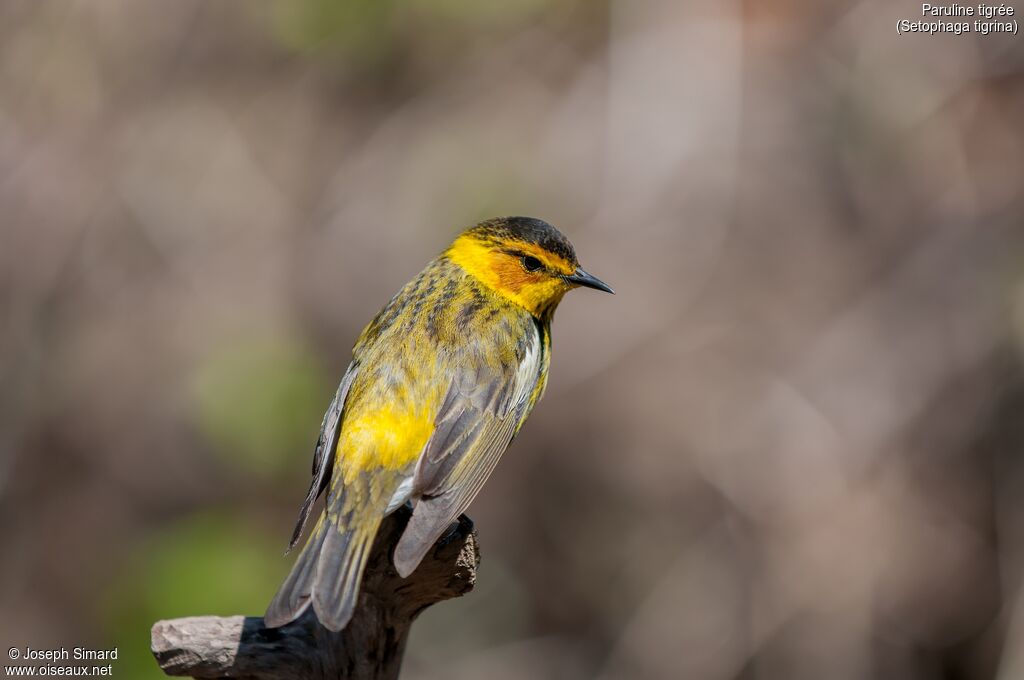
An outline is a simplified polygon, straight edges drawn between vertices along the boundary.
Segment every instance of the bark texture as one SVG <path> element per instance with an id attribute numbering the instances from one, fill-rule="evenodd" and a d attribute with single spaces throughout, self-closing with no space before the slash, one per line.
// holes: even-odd
<path id="1" fill-rule="evenodd" d="M 266 628 L 261 617 L 234 616 L 230 617 L 202 616 L 159 621 L 152 628 L 152 651 L 162 670 L 168 675 L 201 678 L 238 678 L 248 680 L 380 680 L 397 678 L 409 630 L 417 615 L 432 604 L 463 595 L 474 587 L 479 556 L 473 522 L 463 515 L 451 531 L 437 543 L 412 575 L 405 580 L 398 576 L 392 564 L 391 554 L 408 520 L 410 511 L 403 508 L 384 520 L 368 563 L 356 611 L 349 625 L 337 634 L 323 628 L 309 609 L 299 620 L 280 628 Z"/>

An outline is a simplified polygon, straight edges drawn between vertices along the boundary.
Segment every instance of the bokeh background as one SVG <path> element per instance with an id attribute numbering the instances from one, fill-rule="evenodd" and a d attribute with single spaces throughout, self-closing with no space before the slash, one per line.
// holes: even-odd
<path id="1" fill-rule="evenodd" d="M 547 396 L 472 508 L 484 551 L 477 591 L 428 611 L 414 629 L 403 676 L 412 679 L 1011 679 L 1024 675 L 1024 43 L 1011 35 L 896 35 L 896 20 L 919 17 L 920 5 L 902 1 L 569 0 L 9 1 L 0 4 L 0 638 L 4 646 L 118 645 L 117 677 L 160 678 L 148 651 L 148 628 L 155 619 L 196 614 L 260 614 L 292 561 L 281 555 L 306 484 L 317 427 L 358 333 L 380 306 L 463 226 L 494 215 L 525 214 L 549 219 L 573 238 L 585 266 L 618 289 L 615 298 L 584 290 L 568 296 L 554 324 L 554 362 Z"/>

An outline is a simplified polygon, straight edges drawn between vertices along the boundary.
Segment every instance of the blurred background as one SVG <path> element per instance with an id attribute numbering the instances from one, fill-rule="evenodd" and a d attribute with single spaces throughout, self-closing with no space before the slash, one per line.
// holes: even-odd
<path id="1" fill-rule="evenodd" d="M 1024 677 L 1024 44 L 1012 35 L 896 35 L 896 20 L 921 16 L 917 3 L 684 0 L 363 0 L 88 2 L 10 0 L 0 9 L 0 643 L 40 647 L 118 645 L 117 677 L 161 678 L 148 650 L 149 627 L 158 618 L 205 614 L 260 614 L 294 559 L 281 556 L 306 485 L 317 428 L 358 333 L 380 307 L 464 226 L 494 215 L 523 214 L 548 219 L 572 238 L 585 266 L 617 288 L 615 298 L 582 290 L 567 297 L 554 324 L 554 361 L 547 395 L 472 509 L 484 555 L 476 592 L 427 611 L 412 632 L 405 679 L 967 679 Z"/>

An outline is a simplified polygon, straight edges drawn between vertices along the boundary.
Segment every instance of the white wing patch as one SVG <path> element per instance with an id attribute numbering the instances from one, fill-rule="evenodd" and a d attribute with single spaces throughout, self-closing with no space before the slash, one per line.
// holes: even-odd
<path id="1" fill-rule="evenodd" d="M 525 355 L 516 372 L 514 390 L 510 405 L 513 412 L 531 396 L 539 375 L 541 355 L 541 343 L 538 331 L 535 325 L 531 324 L 532 331 L 527 346 Z"/>

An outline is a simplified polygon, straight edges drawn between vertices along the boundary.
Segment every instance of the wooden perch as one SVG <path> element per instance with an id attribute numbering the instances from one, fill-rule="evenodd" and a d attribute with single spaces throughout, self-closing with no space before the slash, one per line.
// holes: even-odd
<path id="1" fill-rule="evenodd" d="M 262 617 L 227 617 L 205 616 L 159 621 L 152 628 L 151 649 L 162 670 L 168 675 L 201 678 L 238 678 L 246 680 L 380 680 L 397 678 L 409 630 L 416 616 L 432 604 L 463 595 L 473 588 L 479 556 L 473 522 L 463 515 L 451 531 L 436 544 L 414 573 L 406 579 L 399 578 L 392 564 L 392 552 L 411 514 L 404 507 L 383 521 L 365 571 L 357 608 L 349 626 L 336 634 L 321 626 L 310 609 L 296 621 L 280 628 L 265 628 Z"/>

